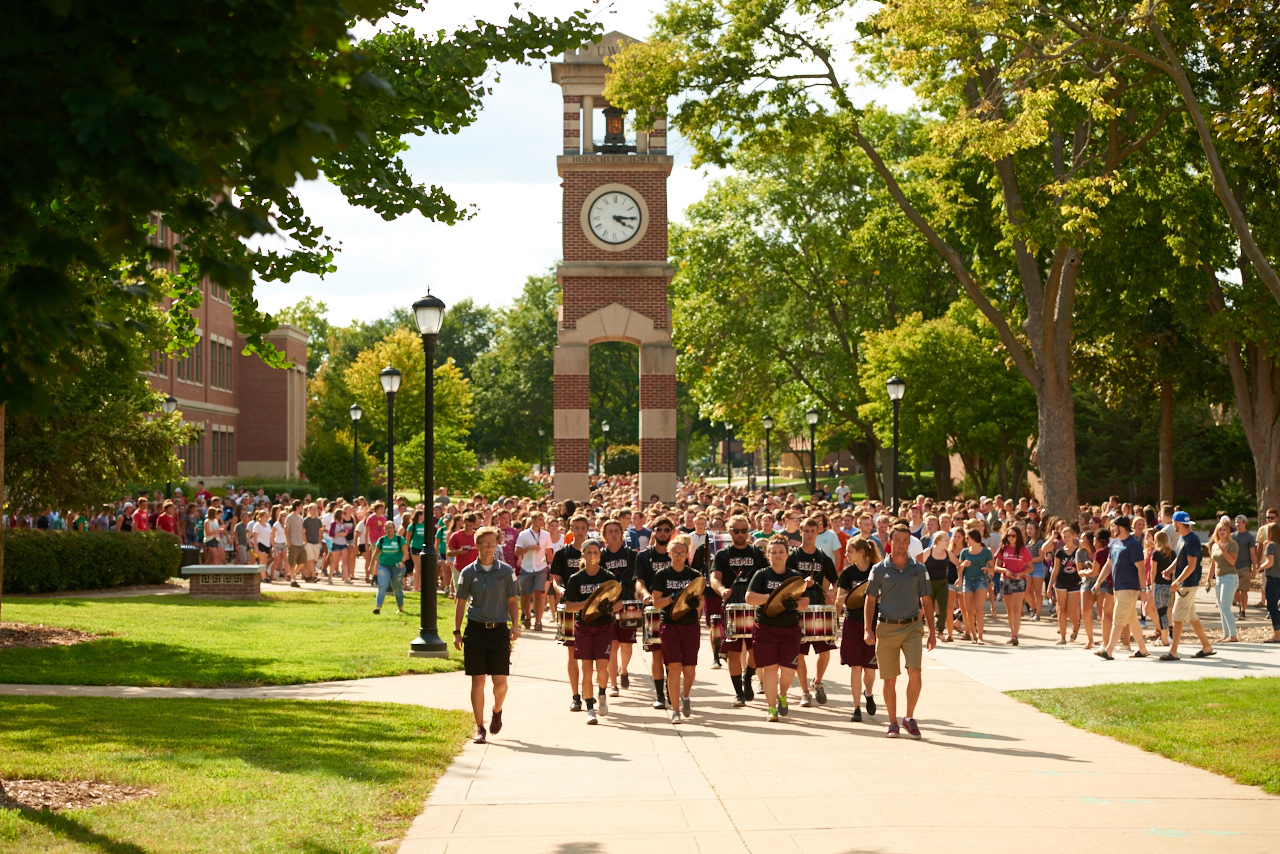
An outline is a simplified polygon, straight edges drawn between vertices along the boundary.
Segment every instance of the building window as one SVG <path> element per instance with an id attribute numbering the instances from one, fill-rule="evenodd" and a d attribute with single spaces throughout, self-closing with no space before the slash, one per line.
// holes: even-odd
<path id="1" fill-rule="evenodd" d="M 226 458 L 226 463 L 225 467 L 227 476 L 237 476 L 235 470 L 235 463 L 233 443 L 234 433 L 229 431 L 224 434 L 224 451 Z"/>
<path id="2" fill-rule="evenodd" d="M 212 472 L 214 476 L 222 476 L 221 468 L 222 460 L 221 454 L 223 433 L 217 430 L 212 433 L 212 441 L 213 459 Z"/>
<path id="3" fill-rule="evenodd" d="M 162 351 L 153 351 L 151 355 L 152 359 L 151 366 L 149 372 L 160 377 L 166 377 L 168 368 L 168 359 L 166 353 Z"/>
<path id="4" fill-rule="evenodd" d="M 232 347 L 218 340 L 210 340 L 210 383 L 211 387 L 230 391 L 232 387 Z"/>
<path id="5" fill-rule="evenodd" d="M 176 358 L 177 365 L 176 376 L 180 380 L 196 384 L 202 384 L 203 362 L 202 354 L 204 342 L 202 338 L 198 338 L 196 342 L 186 354 Z"/>

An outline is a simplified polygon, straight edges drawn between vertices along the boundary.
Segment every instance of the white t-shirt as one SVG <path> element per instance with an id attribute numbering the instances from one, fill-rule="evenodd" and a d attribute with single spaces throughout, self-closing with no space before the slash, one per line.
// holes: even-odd
<path id="1" fill-rule="evenodd" d="M 553 544 L 549 533 L 544 529 L 536 533 L 531 528 L 527 528 L 520 533 L 516 543 L 516 549 L 521 565 L 522 571 L 537 572 L 547 569 L 546 550 L 552 548 Z M 521 551 L 535 546 L 537 547 L 535 551 L 521 555 Z"/>
<path id="2" fill-rule="evenodd" d="M 281 521 L 277 520 L 273 525 L 274 539 L 274 543 L 277 545 L 285 545 L 287 542 L 287 535 L 284 527 Z"/>
<path id="3" fill-rule="evenodd" d="M 271 526 L 266 523 L 260 523 L 256 521 L 249 522 L 249 532 L 255 537 L 255 542 L 264 545 L 270 545 L 271 533 Z"/>
<path id="4" fill-rule="evenodd" d="M 835 493 L 840 503 L 844 503 L 851 491 L 847 485 L 841 485 L 836 488 Z"/>

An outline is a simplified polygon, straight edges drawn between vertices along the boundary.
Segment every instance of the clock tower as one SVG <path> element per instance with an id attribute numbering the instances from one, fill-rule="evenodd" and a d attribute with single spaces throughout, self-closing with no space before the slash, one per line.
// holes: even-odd
<path id="1" fill-rule="evenodd" d="M 603 99 L 608 70 L 604 60 L 635 39 L 612 31 L 597 44 L 564 54 L 563 61 L 552 64 L 552 80 L 563 88 L 564 151 L 556 160 L 562 183 L 562 262 L 556 273 L 563 290 L 555 358 L 554 421 L 555 499 L 583 501 L 589 497 L 588 467 L 590 446 L 589 349 L 594 342 L 625 341 L 639 346 L 639 495 L 646 505 L 654 494 L 664 502 L 674 501 L 676 485 L 676 383 L 668 289 L 674 271 L 668 262 L 666 183 L 674 160 L 666 154 L 666 121 L 662 118 L 627 142 L 624 113 Z M 603 125 L 603 141 L 595 140 L 597 122 Z"/>

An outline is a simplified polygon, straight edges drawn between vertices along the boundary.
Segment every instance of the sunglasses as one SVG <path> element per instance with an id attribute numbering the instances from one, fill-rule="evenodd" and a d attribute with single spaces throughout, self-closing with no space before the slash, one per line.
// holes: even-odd
<path id="1" fill-rule="evenodd" d="M 738 534 L 745 534 L 749 533 L 749 528 L 731 528 L 729 533 Z"/>
<path id="2" fill-rule="evenodd" d="M 654 529 L 654 533 L 670 533 L 673 529 L 669 527 L 659 527 Z"/>

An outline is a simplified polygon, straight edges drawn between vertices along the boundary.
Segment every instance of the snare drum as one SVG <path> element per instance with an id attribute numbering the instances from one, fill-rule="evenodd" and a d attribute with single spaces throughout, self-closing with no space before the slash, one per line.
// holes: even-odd
<path id="1" fill-rule="evenodd" d="M 556 641 L 572 641 L 574 638 L 575 614 L 566 611 L 564 604 L 557 605 L 556 616 L 557 631 L 555 636 Z"/>
<path id="2" fill-rule="evenodd" d="M 837 637 L 835 605 L 811 605 L 806 609 L 799 612 L 802 631 L 801 643 L 812 643 L 817 642 L 834 643 Z"/>
<path id="3" fill-rule="evenodd" d="M 657 650 L 661 648 L 660 630 L 661 626 L 661 611 L 655 607 L 649 606 L 644 609 L 643 616 L 643 649 L 647 651 Z"/>
<path id="4" fill-rule="evenodd" d="M 741 603 L 725 605 L 725 639 L 730 640 L 749 639 L 753 637 L 755 617 L 755 606 Z"/>
<path id="5" fill-rule="evenodd" d="M 644 609 L 642 603 L 637 600 L 624 600 L 617 620 L 619 627 L 626 629 L 634 629 L 639 628 L 643 625 L 644 617 Z"/>

